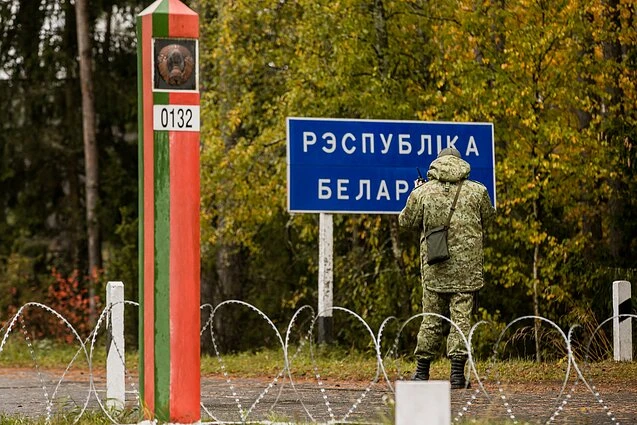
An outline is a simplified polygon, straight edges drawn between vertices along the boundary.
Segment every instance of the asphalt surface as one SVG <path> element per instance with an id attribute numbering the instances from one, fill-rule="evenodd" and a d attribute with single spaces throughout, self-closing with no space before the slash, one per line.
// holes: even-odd
<path id="1" fill-rule="evenodd" d="M 392 423 L 393 393 L 386 383 L 352 382 L 301 380 L 292 385 L 288 379 L 273 380 L 266 378 L 240 379 L 211 376 L 202 378 L 201 394 L 202 408 L 202 422 L 236 422 L 249 421 L 298 422 L 306 423 L 317 422 Z M 475 385 L 472 389 L 451 391 L 451 419 L 469 423 L 473 420 L 495 419 L 498 423 L 565 424 L 637 424 L 637 377 L 627 377 L 625 384 L 603 384 L 589 388 L 582 383 L 573 386 L 574 381 L 569 382 L 564 393 L 559 397 L 562 386 L 560 382 L 536 384 L 499 384 L 485 381 L 484 387 L 488 396 Z M 83 415 L 87 411 L 100 410 L 100 403 L 105 404 L 105 380 L 103 375 L 94 375 L 94 392 L 87 372 L 70 372 L 61 380 L 64 370 L 0 369 L 0 415 L 36 417 L 52 417 L 60 413 L 71 417 Z M 136 377 L 130 375 L 127 382 L 127 408 L 139 406 Z M 123 422 L 131 423 L 130 416 Z"/>

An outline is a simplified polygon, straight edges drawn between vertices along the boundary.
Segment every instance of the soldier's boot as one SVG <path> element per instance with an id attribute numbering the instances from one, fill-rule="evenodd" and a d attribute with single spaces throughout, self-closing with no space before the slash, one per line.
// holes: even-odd
<path id="1" fill-rule="evenodd" d="M 465 367 L 467 360 L 466 356 L 451 357 L 451 364 L 450 381 L 451 389 L 459 389 L 470 388 L 470 382 L 465 377 Z"/>
<path id="2" fill-rule="evenodd" d="M 411 380 L 421 381 L 425 381 L 429 380 L 430 363 L 430 359 L 418 359 L 417 363 L 417 367 L 415 372 Z"/>

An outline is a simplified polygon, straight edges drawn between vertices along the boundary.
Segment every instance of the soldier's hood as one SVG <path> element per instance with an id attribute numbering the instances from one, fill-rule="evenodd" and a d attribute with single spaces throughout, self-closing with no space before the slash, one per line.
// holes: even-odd
<path id="1" fill-rule="evenodd" d="M 465 161 L 452 155 L 446 155 L 433 160 L 427 173 L 428 180 L 434 179 L 443 182 L 456 182 L 468 178 L 470 171 L 470 165 Z"/>

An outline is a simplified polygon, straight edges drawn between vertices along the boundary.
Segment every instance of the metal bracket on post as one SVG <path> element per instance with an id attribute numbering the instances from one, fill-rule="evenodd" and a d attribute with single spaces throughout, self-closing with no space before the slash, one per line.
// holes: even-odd
<path id="1" fill-rule="evenodd" d="M 632 355 L 633 351 L 632 342 L 632 321 L 630 317 L 618 317 L 622 315 L 630 314 L 632 310 L 631 295 L 631 283 L 627 281 L 613 281 L 613 335 L 614 357 L 614 361 L 632 361 Z"/>
<path id="2" fill-rule="evenodd" d="M 106 318 L 107 340 L 106 379 L 106 405 L 108 409 L 122 410 L 125 406 L 125 356 L 124 323 L 124 286 L 122 282 L 108 282 L 106 292 L 107 315 Z"/>
<path id="3" fill-rule="evenodd" d="M 318 288 L 318 343 L 332 343 L 333 327 L 332 313 L 333 301 L 333 218 L 331 214 L 325 213 L 320 213 L 319 222 L 319 265 Z"/>

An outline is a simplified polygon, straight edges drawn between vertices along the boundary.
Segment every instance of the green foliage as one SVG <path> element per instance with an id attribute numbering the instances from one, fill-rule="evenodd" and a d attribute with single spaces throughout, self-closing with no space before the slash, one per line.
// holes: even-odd
<path id="1" fill-rule="evenodd" d="M 629 201 L 613 204 L 633 184 L 633 128 L 618 121 L 635 119 L 626 102 L 635 100 L 632 41 L 636 34 L 628 7 L 620 3 L 613 11 L 609 5 L 582 1 L 492 3 L 393 1 L 348 1 L 246 2 L 200 2 L 210 18 L 203 37 L 218 42 L 205 62 L 207 132 L 204 136 L 203 178 L 211 200 L 204 203 L 206 252 L 213 252 L 219 234 L 246 248 L 248 299 L 284 318 L 281 308 L 292 309 L 315 298 L 317 218 L 285 214 L 284 120 L 286 116 L 491 121 L 495 123 L 498 219 L 489 236 L 485 267 L 488 284 L 481 297 L 484 314 L 497 314 L 501 322 L 535 310 L 568 326 L 575 308 L 593 305 L 588 314 L 599 317 L 608 314 L 607 292 L 599 289 L 611 284 L 599 269 L 609 261 L 622 267 L 635 267 L 635 262 L 613 254 L 613 228 L 619 215 L 624 221 L 623 247 L 633 246 L 636 241 Z M 353 309 L 376 326 L 386 315 L 408 316 L 419 311 L 419 268 L 414 235 L 396 234 L 391 217 L 336 216 L 335 221 L 335 304 Z M 357 340 L 353 331 L 346 326 L 336 330 L 341 341 Z M 620 48 L 618 56 L 609 58 L 610 44 Z M 623 95 L 614 97 L 616 104 L 609 104 L 609 94 L 617 91 Z M 214 199 L 223 199 L 224 209 L 214 208 Z M 226 128 L 232 143 L 216 130 Z M 611 141 L 623 136 L 624 145 Z"/>
<path id="2" fill-rule="evenodd" d="M 609 316 L 609 286 L 613 279 L 629 279 L 637 266 L 636 134 L 637 124 L 637 27 L 631 2 L 599 2 L 587 0 L 532 1 L 310 0 L 201 0 L 190 4 L 200 13 L 202 114 L 201 183 L 202 301 L 215 304 L 232 297 L 256 304 L 279 325 L 287 324 L 296 308 L 317 302 L 318 217 L 311 215 L 290 215 L 286 210 L 286 116 L 494 122 L 495 129 L 498 218 L 488 237 L 485 261 L 486 287 L 480 295 L 481 317 L 494 319 L 500 326 L 513 318 L 536 311 L 566 327 L 574 321 L 593 324 Z M 65 274 L 84 268 L 83 166 L 74 25 L 45 26 L 47 22 L 72 22 L 74 13 L 70 2 L 12 2 L 0 5 L 0 91 L 4 97 L 0 155 L 0 302 L 4 308 L 43 298 L 53 266 Z M 108 1 L 92 9 L 95 49 L 102 202 L 100 219 L 104 230 L 105 279 L 125 281 L 128 299 L 136 299 L 137 248 L 136 193 L 136 104 L 133 18 L 142 5 L 136 1 Z M 334 304 L 352 309 L 377 328 L 386 316 L 408 317 L 420 311 L 418 235 L 400 231 L 394 216 L 334 215 Z M 241 334 L 231 349 L 272 345 L 275 340 L 260 329 L 237 326 Z M 366 350 L 368 342 L 354 324 L 336 328 L 337 340 Z M 249 313 L 224 320 L 234 324 L 249 320 Z M 32 37 L 46 30 L 49 37 Z"/>
<path id="3" fill-rule="evenodd" d="M 119 281 L 124 282 L 124 299 L 130 301 L 137 301 L 138 297 L 137 285 L 138 253 L 138 218 L 135 210 L 128 206 L 120 207 L 121 222 L 116 226 L 115 235 L 111 243 L 106 244 L 106 254 L 104 258 L 107 264 L 104 274 L 104 282 Z M 138 320 L 139 312 L 137 308 L 126 306 L 124 313 L 126 347 L 137 347 L 138 341 Z"/>
<path id="4" fill-rule="evenodd" d="M 86 240 L 84 202 L 84 177 L 80 88 L 78 70 L 74 4 L 66 1 L 10 1 L 0 3 L 0 62 L 0 92 L 7 101 L 0 106 L 2 120 L 0 136 L 0 242 L 0 284 L 3 295 L 0 319 L 5 320 L 7 311 L 30 301 L 45 302 L 53 268 L 66 275 L 86 269 Z M 101 176 L 99 216 L 105 250 L 125 250 L 127 245 L 114 232 L 125 219 L 121 214 L 136 210 L 137 171 L 136 148 L 136 85 L 134 15 L 140 2 L 125 0 L 100 2 L 90 10 L 94 50 L 95 98 L 98 121 L 98 143 L 100 152 Z M 137 278 L 126 281 L 130 286 Z"/>

